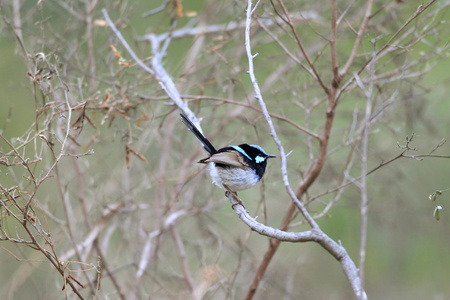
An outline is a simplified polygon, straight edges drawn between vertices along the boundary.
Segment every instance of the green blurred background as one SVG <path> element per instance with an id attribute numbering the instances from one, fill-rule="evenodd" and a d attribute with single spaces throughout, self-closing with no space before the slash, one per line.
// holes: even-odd
<path id="1" fill-rule="evenodd" d="M 436 204 L 443 206 L 441 221 L 436 221 L 432 215 L 435 205 L 427 197 L 435 191 L 450 188 L 450 162 L 447 158 L 403 159 L 389 164 L 368 177 L 370 204 L 365 287 L 370 299 L 450 299 L 450 202 L 450 193 L 444 192 Z M 428 63 L 434 67 L 419 82 L 407 81 L 398 84 L 414 86 L 410 94 L 399 95 L 400 102 L 371 129 L 369 169 L 400 154 L 397 144 L 404 145 L 406 136 L 416 135 L 412 144 L 417 150 L 408 154 L 427 154 L 443 139 L 450 139 L 449 97 L 450 89 L 450 67 L 448 45 L 450 29 L 441 29 L 408 51 L 408 57 L 412 60 L 428 51 L 435 38 L 446 50 Z M 237 278 L 230 293 L 210 291 L 204 299 L 242 298 L 257 267 L 268 246 L 266 238 L 250 232 L 236 217 L 219 190 L 209 187 L 209 180 L 204 174 L 196 180 L 207 186 L 204 192 L 214 196 L 217 206 L 201 215 L 194 214 L 182 220 L 180 231 L 186 246 L 188 261 L 194 274 L 205 265 L 218 265 L 229 281 L 236 274 Z M 255 299 L 352 299 L 351 289 L 338 263 L 324 250 L 314 243 L 298 244 L 283 243 L 269 267 Z M 141 167 L 136 159 L 128 179 L 124 179 L 125 165 L 124 155 L 125 133 L 129 120 L 117 119 L 110 128 L 98 126 L 103 116 L 101 110 L 95 120 L 98 129 L 86 127 L 82 146 L 88 145 L 89 135 L 97 135 L 97 143 L 90 147 L 96 154 L 81 159 L 87 176 L 86 186 L 93 191 L 90 199 L 104 205 L 127 197 L 131 193 L 114 191 L 112 186 L 127 186 L 136 193 L 130 196 L 151 207 L 153 203 L 147 196 L 158 186 L 149 168 Z M 27 67 L 18 51 L 18 45 L 6 20 L 11 21 L 9 4 L 2 3 L 3 20 L 0 37 L 0 127 L 2 135 L 9 140 L 23 135 L 34 124 L 35 106 Z M 234 63 L 231 49 L 243 47 L 242 39 L 234 37 L 221 48 L 227 58 L 217 64 L 220 79 L 212 78 L 207 59 L 198 63 L 196 72 L 185 79 L 181 73 L 186 54 L 193 42 L 192 38 L 174 40 L 168 49 L 165 66 L 183 89 L 182 94 L 203 94 L 240 100 L 251 93 L 244 57 L 237 57 Z M 88 65 L 84 31 L 71 27 L 77 20 L 55 1 L 21 2 L 24 40 L 30 53 L 58 51 L 68 53 L 71 45 L 79 47 L 73 58 L 83 66 Z M 0 245 L 24 260 L 17 261 L 7 252 L 0 248 L 0 283 L 1 294 L 13 299 L 49 299 L 62 296 L 62 280 L 40 254 L 22 246 L 0 241 Z M 358 259 L 360 229 L 359 190 L 351 185 L 326 216 L 318 220 L 319 225 L 333 239 L 342 243 L 356 263 Z M 107 7 L 113 20 L 121 18 L 121 31 L 129 41 L 148 32 L 166 32 L 171 14 L 166 12 L 150 18 L 141 18 L 140 14 L 161 4 L 146 1 L 115 3 L 100 1 L 94 12 L 94 19 L 102 19 L 100 8 Z M 156 119 L 141 126 L 133 126 L 142 153 L 155 167 L 159 162 L 160 142 L 166 125 L 160 117 L 171 111 L 161 101 L 141 104 L 129 115 L 133 122 L 143 113 Z M 142 295 L 143 299 L 183 298 L 183 283 L 160 270 L 165 263 L 180 271 L 172 241 L 160 244 L 159 267 L 150 267 L 148 294 Z M 243 19 L 243 5 L 228 1 L 221 3 L 187 0 L 182 2 L 183 10 L 196 12 L 196 16 L 180 18 L 175 27 L 180 28 L 196 19 L 219 24 Z M 138 94 L 164 96 L 154 79 L 134 68 L 97 84 L 99 93 L 90 97 L 98 104 L 116 81 L 132 90 L 130 101 L 138 101 Z M 284 195 L 279 173 L 279 161 L 270 165 L 265 179 L 267 224 L 277 228 L 290 199 Z M 304 134 L 288 140 L 293 129 L 280 122 L 275 122 L 283 136 L 287 151 L 293 150 L 290 182 L 295 188 L 301 176 L 296 167 L 304 167 L 308 159 Z M 331 140 L 331 148 L 339 144 L 355 108 L 364 109 L 365 102 L 357 99 L 362 95 L 354 93 L 344 97 L 339 105 Z M 256 60 L 259 83 L 263 82 L 280 63 L 277 59 L 286 56 L 269 38 L 253 47 L 260 55 Z M 281 101 L 294 98 L 288 86 L 279 85 L 263 95 L 274 113 L 287 115 L 300 123 L 305 119 L 292 110 L 299 109 L 295 100 L 287 103 Z M 117 71 L 121 66 L 108 67 L 108 62 L 114 61 L 108 47 L 113 40 L 109 27 L 97 27 L 94 32 L 99 76 Z M 329 188 L 347 152 L 344 148 L 333 153 L 317 182 L 308 193 L 311 197 Z M 395 12 L 386 12 L 386 19 L 399 17 L 381 30 L 391 35 L 415 10 L 421 1 L 398 2 Z M 125 232 L 113 231 L 117 245 L 110 253 L 120 267 L 122 257 L 139 257 L 142 245 L 128 249 L 128 243 L 140 238 L 122 238 Z M 177 160 L 176 150 L 190 156 L 199 148 L 192 136 L 186 136 L 185 127 L 176 125 L 173 161 Z M 54 193 L 54 178 L 50 178 L 42 187 L 38 195 L 47 208 L 61 219 L 60 201 Z M 204 107 L 200 114 L 205 117 L 203 123 L 210 136 L 214 131 L 215 119 L 226 114 L 227 109 L 206 101 L 194 106 Z M 325 21 L 310 25 L 325 35 L 330 9 L 317 4 L 289 2 L 290 9 L 315 10 Z M 250 123 L 250 114 L 227 126 L 226 134 L 214 136 L 214 144 L 238 143 L 243 136 L 236 136 L 234 130 Z M 312 101 L 321 97 L 309 76 L 300 71 L 296 74 L 285 74 L 286 78 L 297 77 L 299 89 L 311 88 L 307 95 Z M 67 192 L 75 198 L 73 165 L 68 161 L 62 163 L 60 169 L 65 179 Z M 257 141 L 270 153 L 277 151 L 260 120 Z M 3 186 L 13 186 L 15 181 L 6 167 L 0 164 L 0 181 Z M 439 1 L 430 10 L 443 10 L 436 18 L 448 22 L 448 1 Z M 57 248 L 63 253 L 67 248 L 64 234 L 55 228 L 53 233 Z M 150 45 L 130 42 L 142 58 L 150 56 Z M 301 33 L 306 44 L 319 40 L 317 32 L 304 29 Z M 343 33 L 339 50 L 343 57 L 353 44 Z M 245 201 L 250 214 L 264 216 L 258 203 Z M 313 116 L 311 128 L 320 133 L 322 109 Z M 230 95 L 224 87 L 232 78 L 242 85 Z M 131 222 L 123 215 L 118 222 L 129 222 L 132 229 L 140 221 L 137 213 Z M 434 153 L 449 156 L 450 146 L 447 142 Z M 168 168 L 168 177 L 177 177 L 177 169 L 174 161 Z M 67 76 L 83 78 L 83 72 L 73 67 Z M 243 199 L 257 197 L 259 190 L 242 192 Z M 250 139 L 256 130 L 249 125 L 242 135 Z M 68 1 L 68 5 L 82 12 L 83 5 Z M 219 42 L 210 37 L 206 48 L 211 49 Z M 219 247 L 212 233 L 224 239 L 223 245 Z M 155 226 L 149 218 L 144 228 L 150 231 Z M 107 282 L 99 298 L 108 298 Z M 92 216 L 98 216 L 101 209 L 93 205 Z M 296 45 L 287 36 L 281 36 L 289 46 Z M 259 9 L 269 11 L 271 6 L 264 2 Z M 314 211 L 323 208 L 320 203 L 310 207 Z M 341 10 L 350 7 L 350 3 L 340 3 Z M 194 199 L 193 203 L 200 208 L 203 201 Z M 380 37 L 375 33 L 368 33 L 365 42 L 373 36 Z M 308 229 L 303 224 L 290 230 Z M 124 49 L 120 48 L 121 55 L 130 59 Z M 164 289 L 173 289 L 173 294 L 160 291 Z M 241 59 L 240 70 L 233 69 Z M 324 196 L 321 201 L 329 201 L 331 196 Z M 6 152 L 6 146 L 2 142 L 1 151 Z M 47 168 L 47 161 L 38 170 Z M 359 176 L 357 167 L 352 176 Z M 96 263 L 94 254 L 89 263 Z M 215 240 L 209 246 L 207 238 Z M 123 282 L 130 283 L 124 274 Z M 195 165 L 191 172 L 199 170 Z M 207 49 L 201 53 L 208 56 Z"/>

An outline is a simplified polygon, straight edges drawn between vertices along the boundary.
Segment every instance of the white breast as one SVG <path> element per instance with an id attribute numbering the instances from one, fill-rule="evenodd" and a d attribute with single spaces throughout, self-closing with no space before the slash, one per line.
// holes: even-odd
<path id="1" fill-rule="evenodd" d="M 209 162 L 208 164 L 211 178 L 213 183 L 221 188 L 225 190 L 223 184 L 227 185 L 231 191 L 241 191 L 249 188 L 257 184 L 260 178 L 256 174 L 256 173 L 250 170 L 245 170 L 238 168 L 220 168 L 216 167 L 214 162 Z"/>

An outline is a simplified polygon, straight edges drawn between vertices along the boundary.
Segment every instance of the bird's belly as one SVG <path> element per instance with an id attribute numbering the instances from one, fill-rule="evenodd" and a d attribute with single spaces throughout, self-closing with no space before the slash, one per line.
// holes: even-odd
<path id="1" fill-rule="evenodd" d="M 257 184 L 260 178 L 256 174 L 252 169 L 245 170 L 238 168 L 228 167 L 224 168 L 215 166 L 215 163 L 211 162 L 208 163 L 211 177 L 214 184 L 215 184 L 221 188 L 224 189 L 223 185 L 225 184 L 230 190 L 235 191 L 241 191 L 252 187 Z"/>

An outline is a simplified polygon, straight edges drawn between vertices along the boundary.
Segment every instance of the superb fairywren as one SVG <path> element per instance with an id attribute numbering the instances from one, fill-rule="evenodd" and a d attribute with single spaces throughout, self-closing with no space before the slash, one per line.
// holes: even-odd
<path id="1" fill-rule="evenodd" d="M 243 144 L 236 146 L 231 145 L 217 150 L 213 146 L 186 116 L 180 114 L 183 121 L 189 129 L 197 138 L 209 154 L 209 157 L 200 160 L 199 163 L 208 164 L 211 177 L 214 184 L 229 192 L 234 192 L 247 189 L 257 184 L 264 174 L 267 163 L 267 159 L 276 156 L 267 154 L 260 146 L 254 145 Z"/>

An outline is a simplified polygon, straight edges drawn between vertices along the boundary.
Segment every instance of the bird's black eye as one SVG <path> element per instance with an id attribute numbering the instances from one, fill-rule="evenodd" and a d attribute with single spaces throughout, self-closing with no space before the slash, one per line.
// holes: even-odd
<path id="1" fill-rule="evenodd" d="M 267 156 L 267 154 L 263 148 L 257 145 L 252 145 L 254 144 L 250 145 L 249 146 L 254 148 L 258 150 L 262 153 Z"/>

